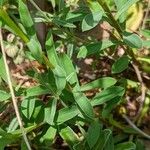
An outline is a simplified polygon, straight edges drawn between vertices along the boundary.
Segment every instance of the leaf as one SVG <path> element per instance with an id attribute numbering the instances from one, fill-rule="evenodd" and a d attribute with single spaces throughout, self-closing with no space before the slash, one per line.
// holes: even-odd
<path id="1" fill-rule="evenodd" d="M 115 150 L 114 147 L 114 139 L 112 135 L 112 132 L 109 136 L 109 138 L 106 143 L 106 145 L 104 149 L 105 150 Z"/>
<path id="2" fill-rule="evenodd" d="M 49 94 L 50 92 L 50 90 L 45 87 L 41 85 L 37 85 L 39 86 L 35 86 L 27 89 L 26 90 L 24 94 L 26 97 L 39 96 L 40 95 Z"/>
<path id="3" fill-rule="evenodd" d="M 67 21 L 75 23 L 74 22 L 82 21 L 82 19 L 83 19 L 85 15 L 84 12 L 68 12 L 66 18 Z"/>
<path id="4" fill-rule="evenodd" d="M 114 0 L 117 10 L 117 11 L 121 10 L 119 9 L 123 7 L 122 6 L 126 5 L 124 4 L 129 0 L 120 0 L 122 1 L 118 0 Z M 128 12 L 129 11 L 126 11 L 120 15 L 119 18 L 118 18 L 120 23 L 124 23 L 126 19 Z"/>
<path id="5" fill-rule="evenodd" d="M 125 142 L 123 143 L 118 144 L 115 146 L 115 150 L 136 150 L 136 145 L 132 142 Z"/>
<path id="6" fill-rule="evenodd" d="M 122 98 L 118 96 L 112 99 L 112 100 L 107 102 L 105 107 L 103 108 L 102 113 L 102 117 L 105 118 L 109 118 L 109 116 L 111 112 L 117 104 L 121 99 Z"/>
<path id="7" fill-rule="evenodd" d="M 44 62 L 43 61 L 43 55 L 41 46 L 37 39 L 36 35 L 33 35 L 30 39 L 30 40 L 27 44 L 28 47 L 31 52 L 33 57 L 40 63 Z"/>
<path id="8" fill-rule="evenodd" d="M 145 146 L 143 142 L 143 141 L 138 139 L 136 142 L 136 150 L 145 150 Z"/>
<path id="9" fill-rule="evenodd" d="M 35 33 L 34 24 L 31 17 L 30 13 L 27 7 L 27 3 L 26 5 L 22 0 L 18 0 L 18 7 L 20 18 L 20 19 L 22 23 L 26 29 L 28 36 L 32 37 Z"/>
<path id="10" fill-rule="evenodd" d="M 148 48 L 150 48 L 150 40 L 143 40 L 143 47 Z"/>
<path id="11" fill-rule="evenodd" d="M 61 124 L 75 117 L 80 113 L 76 106 L 71 106 L 73 107 L 64 108 L 58 111 L 57 123 L 60 124 Z"/>
<path id="12" fill-rule="evenodd" d="M 62 65 L 66 73 L 66 76 L 68 76 L 73 73 L 73 74 L 69 80 L 69 82 L 72 86 L 72 84 L 76 83 L 75 87 L 72 89 L 74 90 L 73 95 L 77 104 L 78 108 L 79 108 L 83 115 L 91 119 L 92 117 L 93 119 L 93 109 L 89 101 L 85 95 L 83 93 L 79 92 L 78 93 L 78 89 L 80 89 L 79 83 L 76 72 L 72 63 L 72 62 L 68 56 L 64 54 L 63 53 L 60 57 L 60 59 L 62 63 Z"/>
<path id="13" fill-rule="evenodd" d="M 2 102 L 7 100 L 12 96 L 10 94 L 4 91 L 0 90 L 0 102 Z"/>
<path id="14" fill-rule="evenodd" d="M 90 148 L 91 150 L 97 142 L 99 138 L 100 134 L 102 131 L 101 123 L 100 125 L 98 122 L 94 121 L 95 122 L 91 122 L 91 124 L 88 129 L 88 131 L 86 137 L 87 142 Z"/>
<path id="15" fill-rule="evenodd" d="M 31 17 L 30 13 L 28 9 L 27 4 L 26 4 L 21 0 L 19 0 L 18 7 L 19 5 L 19 11 L 20 19 L 22 23 L 26 30 L 28 37 L 29 35 L 30 40 L 27 44 L 27 45 L 31 52 L 34 58 L 41 63 L 43 62 L 42 48 L 40 44 L 36 35 L 36 30 L 35 32 L 34 24 Z"/>
<path id="16" fill-rule="evenodd" d="M 97 94 L 96 95 L 91 102 L 92 106 L 100 105 L 105 103 L 111 100 L 116 97 L 120 96 L 124 96 L 123 95 L 125 91 L 123 87 L 116 86 L 112 86 L 108 88 Z"/>
<path id="17" fill-rule="evenodd" d="M 140 61 L 145 62 L 149 64 L 150 64 L 150 57 L 148 56 L 146 57 L 138 57 L 137 59 Z"/>
<path id="18" fill-rule="evenodd" d="M 0 76 L 7 84 L 7 79 L 5 67 L 2 55 L 0 52 L 0 65 L 1 67 L 0 72 Z"/>
<path id="19" fill-rule="evenodd" d="M 2 18 L 6 25 L 8 25 L 15 33 L 16 34 L 26 43 L 30 40 L 28 38 L 23 32 L 15 23 L 9 16 L 7 12 L 1 8 L 0 9 L 0 18 Z"/>
<path id="20" fill-rule="evenodd" d="M 53 125 L 53 123 L 56 111 L 57 101 L 56 99 L 52 99 L 54 100 L 49 100 L 49 102 L 45 108 L 44 109 L 45 115 L 44 113 L 45 117 L 44 115 L 44 121 L 51 125 Z"/>
<path id="21" fill-rule="evenodd" d="M 125 4 L 124 5 L 123 4 L 121 8 L 120 6 L 120 8 L 117 12 L 115 18 L 117 19 L 124 13 L 135 3 L 139 1 L 140 0 L 127 0 Z"/>
<path id="22" fill-rule="evenodd" d="M 85 118 L 86 117 L 88 119 L 93 119 L 94 118 L 94 114 L 92 106 L 89 100 L 83 93 L 74 91 L 73 94 L 76 102 L 79 109 Z"/>
<path id="23" fill-rule="evenodd" d="M 53 64 L 54 68 L 56 65 L 59 65 L 59 59 L 57 55 L 53 40 L 53 38 L 51 30 L 48 32 L 48 34 L 46 40 L 46 49 L 49 61 Z"/>
<path id="24" fill-rule="evenodd" d="M 15 116 L 15 119 L 14 117 L 9 125 L 7 132 L 9 133 L 14 131 L 18 128 L 19 124 L 17 118 Z"/>
<path id="25" fill-rule="evenodd" d="M 144 37 L 149 38 L 150 38 L 150 30 L 146 29 L 142 29 L 144 30 L 140 30 L 140 32 Z"/>
<path id="26" fill-rule="evenodd" d="M 42 141 L 47 145 L 51 145 L 54 140 L 56 135 L 57 129 L 53 128 L 55 127 L 50 126 L 44 135 L 43 134 Z"/>
<path id="27" fill-rule="evenodd" d="M 80 49 L 78 53 L 77 58 L 85 58 L 87 54 L 87 50 L 85 46 L 81 46 L 83 47 L 80 47 Z"/>
<path id="28" fill-rule="evenodd" d="M 112 72 L 113 73 L 120 73 L 126 69 L 128 68 L 129 61 L 129 57 L 127 56 L 123 56 L 121 57 L 115 61 L 115 62 L 112 66 L 112 70 L 111 68 Z"/>
<path id="29" fill-rule="evenodd" d="M 104 78 L 100 78 L 95 80 L 91 82 L 81 86 L 81 91 L 85 91 L 90 90 L 96 88 L 104 88 L 104 89 L 109 87 L 113 85 L 117 82 L 116 79 L 115 79 L 111 77 L 102 77 Z"/>
<path id="30" fill-rule="evenodd" d="M 53 19 L 53 24 L 54 22 L 57 26 L 58 25 L 65 27 L 72 28 L 76 28 L 76 27 L 73 23 L 69 22 L 66 20 L 62 20 L 61 18 L 55 17 Z"/>
<path id="31" fill-rule="evenodd" d="M 99 53 L 103 50 L 112 46 L 117 45 L 117 42 L 115 41 L 107 40 L 103 40 L 99 42 L 96 42 L 86 45 L 87 53 L 87 55 L 91 55 L 94 54 Z"/>
<path id="32" fill-rule="evenodd" d="M 79 86 L 79 84 L 76 72 L 72 63 L 72 60 L 65 54 L 61 54 L 59 57 L 59 59 L 61 63 L 61 64 L 64 69 L 66 73 L 66 75 L 67 77 L 71 75 L 71 79 L 70 77 L 68 82 L 71 84 L 71 85 L 75 83 Z"/>
<path id="33" fill-rule="evenodd" d="M 109 129 L 106 129 L 102 131 L 99 137 L 99 139 L 96 144 L 94 148 L 96 150 L 102 150 L 106 147 L 107 143 L 108 142 L 110 137 L 112 133 L 113 132 Z"/>
<path id="34" fill-rule="evenodd" d="M 129 46 L 133 48 L 142 48 L 142 44 L 143 46 L 141 38 L 136 34 L 127 32 L 124 32 L 123 35 L 123 42 L 127 44 Z"/>
<path id="35" fill-rule="evenodd" d="M 24 99 L 21 104 L 21 109 L 23 114 L 26 118 L 30 119 L 32 115 L 35 108 L 35 103 L 36 99 L 32 98 L 27 98 L 29 99 Z"/>
<path id="36" fill-rule="evenodd" d="M 63 138 L 63 140 L 67 142 L 69 146 L 73 146 L 74 145 L 78 142 L 79 142 L 79 140 L 77 134 L 68 126 L 60 130 L 59 135 L 60 133 L 61 138 Z"/>
<path id="37" fill-rule="evenodd" d="M 58 95 L 61 94 L 62 90 L 65 88 L 66 84 L 66 73 L 61 67 L 57 65 L 53 70 L 55 80 L 57 88 L 57 93 Z"/>
<path id="38" fill-rule="evenodd" d="M 83 33 L 85 31 L 87 31 L 93 28 L 99 23 L 102 18 L 103 13 L 101 12 L 103 11 L 97 11 L 99 12 L 94 12 L 86 15 L 82 21 L 82 29 Z"/>

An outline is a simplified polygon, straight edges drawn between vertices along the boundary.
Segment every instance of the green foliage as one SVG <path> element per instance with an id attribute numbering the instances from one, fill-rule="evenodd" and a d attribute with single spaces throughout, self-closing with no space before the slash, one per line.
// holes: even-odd
<path id="1" fill-rule="evenodd" d="M 112 73 L 119 73 L 123 71 L 128 68 L 129 60 L 128 56 L 123 56 L 121 57 L 115 61 L 115 62 L 112 66 Z"/>
<path id="2" fill-rule="evenodd" d="M 49 11 L 42 10 L 36 5 L 34 9 L 29 11 L 29 7 L 26 0 L 13 1 L 9 0 L 2 0 L 0 3 L 0 25 L 7 37 L 7 31 L 13 33 L 23 44 L 25 56 L 27 62 L 37 62 L 41 69 L 33 65 L 27 70 L 23 70 L 23 74 L 27 74 L 35 85 L 30 87 L 25 87 L 21 85 L 17 85 L 17 81 L 12 77 L 12 81 L 22 120 L 30 142 L 34 149 L 53 149 L 56 145 L 60 145 L 62 150 L 64 143 L 72 150 L 129 150 L 144 150 L 143 142 L 138 139 L 138 132 L 131 127 L 129 128 L 122 120 L 121 115 L 126 113 L 125 107 L 128 87 L 132 88 L 139 92 L 139 82 L 136 82 L 135 79 L 127 79 L 123 71 L 132 71 L 130 63 L 140 64 L 144 62 L 148 65 L 150 61 L 149 57 L 143 57 L 138 54 L 142 47 L 149 48 L 150 31 L 146 29 L 139 30 L 144 37 L 144 41 L 138 35 L 126 29 L 127 13 L 129 8 L 139 0 L 111 0 L 107 1 L 103 0 L 94 1 L 90 0 L 85 1 L 79 0 L 48 0 Z M 0 126 L 0 150 L 7 149 L 8 146 L 16 145 L 18 149 L 27 149 L 22 137 L 22 132 L 19 128 L 18 121 L 12 112 L 12 115 L 6 123 L 0 120 L 2 123 Z M 0 114 L 10 105 L 11 95 L 8 91 L 6 73 L 1 51 L 0 54 Z M 82 83 L 83 78 L 79 70 L 84 66 L 80 60 L 85 60 L 85 58 L 92 58 L 92 63 L 87 65 L 81 72 L 87 73 L 89 67 L 97 77 L 86 79 L 86 83 Z M 44 46 L 42 45 L 37 33 L 40 29 L 36 26 L 40 22 L 47 27 L 47 32 L 44 31 Z M 118 56 L 119 49 L 123 49 L 124 53 Z M 3 39 L 6 46 L 8 43 L 7 38 Z M 102 23 L 109 23 L 108 28 Z M 108 37 L 105 37 L 106 30 L 109 34 Z M 97 35 L 102 37 L 96 37 L 97 32 L 103 35 Z M 109 61 L 109 65 L 104 66 L 104 64 Z M 131 138 L 131 134 L 137 138 Z M 102 32 L 95 31 L 96 28 Z M 29 0 L 33 6 L 32 0 Z M 93 95 L 88 97 L 89 93 Z M 102 72 L 107 69 L 106 73 Z"/>

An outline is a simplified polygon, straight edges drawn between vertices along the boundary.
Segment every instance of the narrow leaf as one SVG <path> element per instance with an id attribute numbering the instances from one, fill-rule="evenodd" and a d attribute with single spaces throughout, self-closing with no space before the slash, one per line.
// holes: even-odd
<path id="1" fill-rule="evenodd" d="M 45 115 L 44 122 L 45 120 L 48 124 L 53 125 L 53 123 L 56 111 L 57 100 L 55 99 L 52 100 L 51 99 L 47 105 L 44 110 L 45 111 Z"/>
<path id="2" fill-rule="evenodd" d="M 112 86 L 108 88 L 97 94 L 96 95 L 91 102 L 92 103 L 92 107 L 93 106 L 104 104 L 104 103 L 109 101 L 114 98 L 118 96 L 123 96 L 123 95 L 125 91 L 123 87 L 116 86 Z"/>
<path id="3" fill-rule="evenodd" d="M 81 91 L 85 91 L 90 90 L 96 88 L 104 88 L 104 89 L 109 87 L 113 85 L 117 82 L 116 79 L 115 79 L 111 77 L 102 77 L 104 78 L 100 78 L 95 80 L 91 82 L 81 86 Z"/>

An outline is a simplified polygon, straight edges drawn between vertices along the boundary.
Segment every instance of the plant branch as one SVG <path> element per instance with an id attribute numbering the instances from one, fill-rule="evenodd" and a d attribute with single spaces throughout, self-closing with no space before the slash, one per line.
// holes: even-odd
<path id="1" fill-rule="evenodd" d="M 134 69 L 136 74 L 141 86 L 141 92 L 140 101 L 140 105 L 136 118 L 134 120 L 135 123 L 139 117 L 140 114 L 143 107 L 143 106 L 145 99 L 146 92 L 146 88 L 143 82 L 143 80 L 141 74 L 137 65 L 133 64 L 132 65 Z"/>
<path id="2" fill-rule="evenodd" d="M 105 1 L 106 0 L 101 1 L 103 0 L 97 0 L 98 2 L 106 13 L 106 14 L 111 22 L 113 27 L 116 29 L 121 39 L 122 39 L 122 34 L 123 32 L 119 24 L 115 19 L 110 10 Z"/>
<path id="3" fill-rule="evenodd" d="M 133 129 L 134 127 L 134 130 L 138 132 L 138 133 L 146 138 L 150 139 L 150 135 L 147 134 L 137 127 L 126 115 L 122 115 L 122 116 L 128 123 Z"/>
<path id="4" fill-rule="evenodd" d="M 14 108 L 17 119 L 22 133 L 22 135 L 28 149 L 29 150 L 31 150 L 31 148 L 28 140 L 26 134 L 25 130 L 23 126 L 23 125 L 19 111 L 17 104 L 16 98 L 14 92 L 14 91 L 11 80 L 9 69 L 7 62 L 5 51 L 3 41 L 2 29 L 0 27 L 0 41 L 1 49 L 3 57 L 5 67 L 6 73 L 8 84 L 10 91 L 11 95 Z"/>
<path id="5" fill-rule="evenodd" d="M 146 20 L 148 17 L 150 5 L 150 0 L 148 0 L 148 4 L 146 12 L 143 20 L 142 27 L 140 28 L 145 29 Z"/>

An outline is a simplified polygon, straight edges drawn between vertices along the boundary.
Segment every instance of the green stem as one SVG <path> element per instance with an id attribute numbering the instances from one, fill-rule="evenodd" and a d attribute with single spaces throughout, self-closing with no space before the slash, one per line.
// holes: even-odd
<path id="1" fill-rule="evenodd" d="M 122 34 L 123 32 L 120 26 L 117 21 L 116 21 L 109 8 L 104 0 L 97 0 L 98 2 L 106 13 L 107 16 L 111 22 L 113 27 L 116 29 L 121 39 L 122 39 Z"/>

